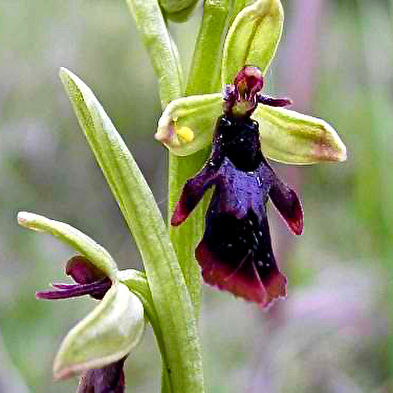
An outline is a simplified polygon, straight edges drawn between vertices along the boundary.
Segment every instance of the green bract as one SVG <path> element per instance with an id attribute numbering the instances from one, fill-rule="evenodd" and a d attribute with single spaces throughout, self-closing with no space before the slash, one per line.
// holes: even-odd
<path id="1" fill-rule="evenodd" d="M 49 233 L 53 235 L 77 250 L 84 256 L 94 265 L 111 279 L 116 281 L 118 270 L 116 263 L 107 251 L 88 236 L 78 230 L 67 224 L 49 219 L 39 215 L 27 212 L 18 212 L 18 223 L 23 226 L 33 230 L 45 232 Z"/>
<path id="2" fill-rule="evenodd" d="M 192 4 L 187 8 L 181 10 L 181 11 L 170 13 L 165 13 L 166 18 L 174 22 L 178 23 L 182 23 L 187 21 L 191 16 L 194 10 L 197 3 L 198 2 L 195 2 Z"/>
<path id="3" fill-rule="evenodd" d="M 98 305 L 89 315 L 75 326 L 67 335 L 62 343 L 55 360 L 53 369 L 55 378 L 59 380 L 92 368 L 100 368 L 117 361 L 130 353 L 140 341 L 143 335 L 145 324 L 143 306 L 140 300 L 122 283 L 117 283 L 112 286 Z"/>
<path id="4" fill-rule="evenodd" d="M 325 121 L 282 108 L 275 108 L 259 104 L 252 117 L 260 123 L 261 146 L 264 154 L 272 160 L 290 164 L 309 164 L 326 161 L 344 161 L 346 157 L 346 148 L 335 130 Z M 280 0 L 259 0 L 244 9 L 237 16 L 228 32 L 224 46 L 221 73 L 222 88 L 225 84 L 232 83 L 237 72 L 246 64 L 259 67 L 265 73 L 273 58 L 282 33 L 283 19 L 283 12 Z M 167 106 L 160 119 L 155 137 L 166 145 L 173 154 L 180 156 L 188 156 L 208 146 L 211 142 L 217 118 L 222 112 L 222 96 L 219 92 L 215 94 L 198 95 L 175 99 Z"/>

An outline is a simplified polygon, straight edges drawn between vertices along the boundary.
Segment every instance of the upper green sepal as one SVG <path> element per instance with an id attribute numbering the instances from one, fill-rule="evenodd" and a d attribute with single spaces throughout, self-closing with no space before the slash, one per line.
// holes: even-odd
<path id="1" fill-rule="evenodd" d="M 252 116 L 259 124 L 262 151 L 266 157 L 279 162 L 301 165 L 327 161 L 346 161 L 346 148 L 335 130 L 325 121 L 290 110 L 262 105 L 258 105 L 257 109 Z M 155 137 L 166 145 L 171 152 L 179 156 L 187 156 L 211 144 L 216 122 L 222 111 L 222 94 L 211 94 L 209 95 L 192 96 L 175 100 L 170 103 L 160 118 L 157 132 Z"/>
<path id="2" fill-rule="evenodd" d="M 284 15 L 282 6 L 280 0 L 257 0 L 255 3 L 245 8 L 238 14 L 230 28 L 225 41 L 223 53 L 221 79 L 222 85 L 232 83 L 238 71 L 246 65 L 258 66 L 264 75 L 274 56 L 282 34 Z"/>
<path id="3" fill-rule="evenodd" d="M 301 165 L 328 161 L 335 162 L 345 161 L 347 157 L 346 152 L 346 148 L 336 131 L 328 123 L 321 119 L 298 113 L 298 112 L 282 108 L 276 108 L 260 104 L 252 116 L 259 124 L 262 150 L 265 156 L 273 160 L 284 163 Z"/>
<path id="4" fill-rule="evenodd" d="M 104 273 L 112 280 L 117 280 L 118 269 L 114 260 L 106 250 L 92 239 L 80 231 L 67 224 L 57 221 L 49 219 L 43 216 L 27 212 L 18 212 L 18 223 L 23 226 L 30 229 L 49 233 L 66 243 L 78 251 L 84 256 L 96 267 Z"/>
<path id="5" fill-rule="evenodd" d="M 62 379 L 89 369 L 100 368 L 117 361 L 127 355 L 135 348 L 142 338 L 145 326 L 145 322 L 143 306 L 139 298 L 135 295 L 123 283 L 116 283 L 111 287 L 95 309 L 69 332 L 63 341 L 55 360 L 53 370 L 55 379 Z"/>

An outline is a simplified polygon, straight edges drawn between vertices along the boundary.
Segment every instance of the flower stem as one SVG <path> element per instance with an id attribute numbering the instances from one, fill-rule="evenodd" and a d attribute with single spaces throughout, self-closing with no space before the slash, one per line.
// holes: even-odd
<path id="1" fill-rule="evenodd" d="M 228 17 L 231 6 L 231 0 L 214 1 L 206 0 L 203 7 L 203 16 L 192 61 L 185 94 L 189 95 L 211 93 L 220 90 L 220 76 L 221 50 L 227 27 Z M 204 200 L 181 227 L 170 228 L 170 235 L 177 254 L 194 305 L 196 316 L 198 316 L 201 301 L 200 286 L 200 270 L 194 255 L 195 248 L 203 233 L 205 208 L 209 199 L 208 194 Z M 169 164 L 169 217 L 175 204 L 186 181 L 201 169 L 210 152 L 209 147 L 186 157 L 177 157 L 170 153 Z"/>

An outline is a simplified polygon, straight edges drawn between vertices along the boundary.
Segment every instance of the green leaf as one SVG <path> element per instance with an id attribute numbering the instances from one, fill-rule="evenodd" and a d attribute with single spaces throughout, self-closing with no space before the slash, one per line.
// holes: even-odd
<path id="1" fill-rule="evenodd" d="M 130 292 L 126 285 L 117 282 L 111 287 L 95 309 L 69 332 L 63 341 L 55 359 L 53 371 L 55 379 L 62 379 L 92 368 L 100 368 L 117 361 L 130 353 L 140 341 L 143 335 L 145 324 L 143 305 L 137 296 Z"/>
<path id="2" fill-rule="evenodd" d="M 229 31 L 225 42 L 222 65 L 222 85 L 233 83 L 235 77 L 238 71 L 245 65 L 250 65 L 259 67 L 264 75 L 274 56 L 281 37 L 284 17 L 282 6 L 280 0 L 258 0 L 253 4 L 244 8 L 235 19 Z"/>
<path id="3" fill-rule="evenodd" d="M 164 111 L 159 121 L 155 138 L 165 144 L 173 154 L 180 156 L 186 156 L 194 153 L 211 144 L 213 134 L 218 116 L 222 113 L 222 96 L 219 92 L 215 94 L 211 94 L 192 96 L 178 99 L 171 102 Z"/>
<path id="4" fill-rule="evenodd" d="M 279 162 L 291 164 L 310 164 L 327 161 L 346 161 L 346 148 L 335 130 L 325 121 L 290 110 L 262 105 L 259 105 L 252 117 L 259 122 L 262 150 L 266 157 Z"/>
<path id="5" fill-rule="evenodd" d="M 26 228 L 51 234 L 78 251 L 90 261 L 95 266 L 107 275 L 110 279 L 116 279 L 118 270 L 117 266 L 115 262 L 107 251 L 88 236 L 78 230 L 67 224 L 49 219 L 39 215 L 27 212 L 18 212 L 18 223 Z"/>
<path id="6" fill-rule="evenodd" d="M 174 392 L 203 393 L 203 376 L 199 342 L 192 303 L 166 227 L 154 198 L 143 176 L 129 151 L 107 115 L 90 89 L 76 76 L 66 69 L 61 69 L 60 76 L 87 139 L 116 199 L 136 242 L 143 259 L 146 273 L 165 345 L 167 365 L 171 370 L 171 383 Z"/>
<path id="7" fill-rule="evenodd" d="M 164 107 L 175 97 L 181 96 L 182 90 L 182 72 L 177 48 L 170 35 L 157 0 L 127 0 L 128 7 L 135 20 L 139 32 L 143 40 L 155 73 L 158 79 L 158 84 L 162 107 Z"/>

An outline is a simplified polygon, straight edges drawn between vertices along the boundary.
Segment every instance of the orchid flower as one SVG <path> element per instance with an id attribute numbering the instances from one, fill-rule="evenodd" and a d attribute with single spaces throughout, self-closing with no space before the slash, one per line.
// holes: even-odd
<path id="1" fill-rule="evenodd" d="M 164 143 L 172 153 L 181 156 L 189 156 L 212 143 L 212 154 L 202 169 L 195 177 L 188 180 L 173 213 L 171 222 L 175 227 L 183 223 L 210 187 L 215 186 L 215 190 L 207 212 L 205 232 L 195 252 L 205 282 L 266 307 L 273 299 L 286 295 L 286 277 L 279 271 L 272 249 L 265 205 L 270 199 L 293 232 L 298 235 L 303 232 L 303 210 L 295 192 L 279 180 L 266 158 L 289 164 L 309 164 L 327 161 L 345 161 L 347 149 L 333 128 L 325 121 L 282 108 L 292 103 L 288 98 L 272 98 L 261 93 L 264 83 L 264 75 L 276 51 L 282 31 L 283 15 L 280 0 L 260 0 L 241 11 L 230 28 L 224 45 L 221 75 L 222 93 L 209 94 L 185 97 L 174 100 L 168 105 L 159 121 L 156 139 Z"/>

